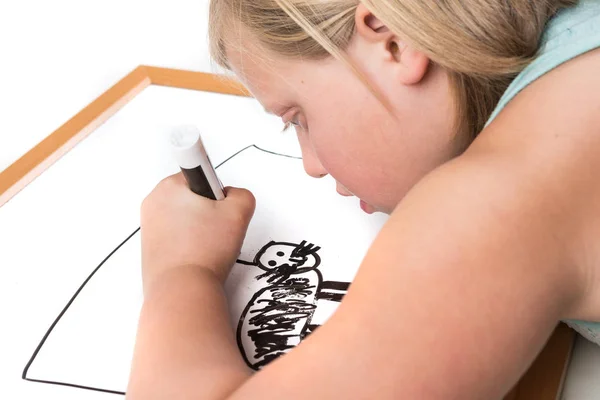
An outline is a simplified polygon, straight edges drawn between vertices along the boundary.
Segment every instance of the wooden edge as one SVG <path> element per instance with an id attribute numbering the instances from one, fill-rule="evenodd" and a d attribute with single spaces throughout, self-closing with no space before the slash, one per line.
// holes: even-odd
<path id="1" fill-rule="evenodd" d="M 157 85 L 204 91 L 233 95 L 244 96 L 251 96 L 244 86 L 234 80 L 221 75 L 164 68 L 145 66 L 152 84 Z"/>
<path id="2" fill-rule="evenodd" d="M 226 77 L 213 74 L 147 66 L 141 65 L 108 90 L 2 172 L 0 172 L 0 207 L 8 201 L 28 184 L 104 122 L 143 90 L 151 84 L 202 91 L 242 96 L 250 96 L 249 92 L 235 80 Z"/>
<path id="3" fill-rule="evenodd" d="M 518 383 L 503 400 L 558 400 L 560 398 L 576 335 L 573 330 L 563 323 L 560 323 L 555 330 L 542 351 Z"/>
<path id="4" fill-rule="evenodd" d="M 61 157 L 87 136 L 151 83 L 144 66 L 137 68 L 104 93 L 20 158 L 6 169 L 0 173 L 0 207 L 4 204 Z"/>

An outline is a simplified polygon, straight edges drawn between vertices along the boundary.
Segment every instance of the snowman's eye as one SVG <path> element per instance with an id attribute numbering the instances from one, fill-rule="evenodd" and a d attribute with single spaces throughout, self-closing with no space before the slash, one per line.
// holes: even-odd
<path id="1" fill-rule="evenodd" d="M 277 262 L 273 260 L 271 260 L 268 262 L 269 266 L 276 266 L 277 264 Z"/>
<path id="2" fill-rule="evenodd" d="M 283 257 L 285 254 L 283 252 L 280 251 L 276 253 L 278 255 L 276 256 Z"/>

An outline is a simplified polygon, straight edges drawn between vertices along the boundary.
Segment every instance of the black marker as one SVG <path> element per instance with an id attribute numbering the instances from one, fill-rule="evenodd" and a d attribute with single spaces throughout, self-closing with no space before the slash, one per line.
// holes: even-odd
<path id="1" fill-rule="evenodd" d="M 221 200 L 225 198 L 223 187 L 219 180 L 202 143 L 200 132 L 195 126 L 188 125 L 179 127 L 171 134 L 170 139 L 176 160 L 191 190 L 195 193 L 213 200 Z"/>

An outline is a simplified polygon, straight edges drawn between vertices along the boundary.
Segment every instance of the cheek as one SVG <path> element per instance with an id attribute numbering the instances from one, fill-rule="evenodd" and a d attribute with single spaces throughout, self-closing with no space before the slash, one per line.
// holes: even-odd
<path id="1" fill-rule="evenodd" d="M 380 169 L 376 162 L 378 149 L 372 146 L 369 140 L 369 127 L 360 120 L 350 116 L 339 119 L 332 117 L 315 122 L 306 138 L 323 168 L 337 181 L 357 196 L 368 201 L 377 190 L 378 179 L 372 172 Z M 343 121 L 337 124 L 333 121 Z"/>
<path id="2" fill-rule="evenodd" d="M 358 101 L 355 93 L 346 87 L 344 92 L 337 91 L 331 94 L 323 94 L 317 101 L 312 104 L 312 111 L 308 117 L 309 121 L 309 130 L 308 137 L 323 166 L 332 174 L 344 167 L 349 167 L 348 163 L 355 163 L 360 155 L 360 148 L 364 147 L 365 135 L 369 131 L 368 127 L 370 118 L 364 114 L 370 114 L 364 102 Z"/>
<path id="3" fill-rule="evenodd" d="M 375 107 L 370 108 L 366 106 L 353 115 L 347 115 L 340 124 L 331 123 L 333 118 L 321 121 L 309 135 L 314 152 L 324 168 L 332 177 L 359 198 L 381 210 L 388 212 L 393 209 L 408 188 L 406 180 L 410 177 L 415 166 L 410 163 L 406 153 L 407 149 L 399 134 L 399 127 L 384 110 L 383 114 Z"/>
<path id="4" fill-rule="evenodd" d="M 340 83 L 325 90 L 321 87 L 318 93 L 309 93 L 311 100 L 305 108 L 309 129 L 304 140 L 309 143 L 314 155 L 329 174 L 354 194 L 369 203 L 378 206 L 386 206 L 389 201 L 387 194 L 391 185 L 386 181 L 389 171 L 387 163 L 393 151 L 390 147 L 390 136 L 397 137 L 398 126 L 394 124 L 389 113 L 371 94 L 363 84 L 355 79 L 347 79 L 344 84 Z"/>

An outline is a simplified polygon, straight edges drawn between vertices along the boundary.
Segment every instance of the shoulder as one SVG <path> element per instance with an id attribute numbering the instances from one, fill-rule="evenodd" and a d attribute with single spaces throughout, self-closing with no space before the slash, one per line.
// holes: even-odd
<path id="1" fill-rule="evenodd" d="M 489 152 L 510 160 L 512 165 L 520 172 L 528 171 L 537 174 L 541 178 L 540 183 L 551 181 L 562 184 L 568 182 L 578 167 L 598 165 L 596 159 L 600 160 L 600 73 L 600 48 L 582 55 L 554 69 L 523 89 L 481 133 L 468 150 L 466 154 L 483 154 Z"/>
<path id="2" fill-rule="evenodd" d="M 521 91 L 480 135 L 466 152 L 465 156 L 491 154 L 505 161 L 504 167 L 512 174 L 515 180 L 528 179 L 530 186 L 535 186 L 537 190 L 553 197 L 557 207 L 570 208 L 568 217 L 573 217 L 575 202 L 580 198 L 600 194 L 595 183 L 596 175 L 593 171 L 600 171 L 600 73 L 600 48 L 580 56 L 551 71 Z M 600 210 L 578 207 L 578 211 L 589 212 Z"/>
<path id="3" fill-rule="evenodd" d="M 512 270 L 501 266 L 508 264 L 527 268 L 537 274 L 563 265 L 565 253 L 560 245 L 568 233 L 561 215 L 557 212 L 561 206 L 555 197 L 549 194 L 550 186 L 534 167 L 516 163 L 514 154 L 499 147 L 485 145 L 486 148 L 468 150 L 465 154 L 435 170 L 415 186 L 397 207 L 371 249 L 381 261 L 373 264 L 391 264 L 390 259 L 403 262 L 414 256 L 440 272 L 452 274 L 472 268 L 477 269 L 479 274 L 486 270 L 492 276 L 499 273 L 498 266 L 504 274 Z"/>
<path id="4" fill-rule="evenodd" d="M 578 267 L 583 275 L 598 276 L 600 265 L 600 250 L 592 244 L 600 235 L 600 188 L 597 183 L 600 166 L 600 73 L 600 49 L 596 49 L 572 59 L 544 75 L 521 91 L 480 135 L 469 150 L 473 154 L 494 153 L 507 160 L 507 168 L 512 171 L 515 179 L 527 179 L 535 189 L 553 203 L 549 213 L 542 209 L 537 212 L 546 212 L 558 222 L 556 228 L 558 232 L 564 232 L 564 241 L 569 253 L 569 264 Z M 600 294 L 588 304 L 597 311 L 600 306 Z M 600 318 L 598 312 L 583 311 L 583 318 Z M 592 282 L 588 292 L 593 293 L 600 285 L 600 277 L 597 282 Z"/>

